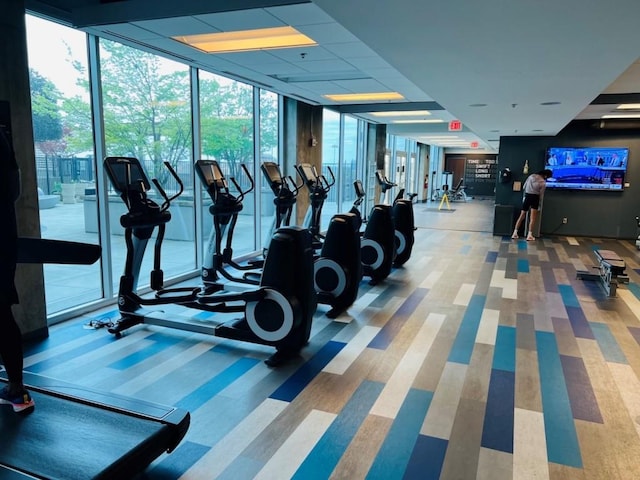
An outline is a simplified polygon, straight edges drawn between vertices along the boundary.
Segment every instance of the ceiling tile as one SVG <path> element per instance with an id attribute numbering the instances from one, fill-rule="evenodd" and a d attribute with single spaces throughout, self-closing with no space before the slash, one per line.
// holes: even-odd
<path id="1" fill-rule="evenodd" d="M 263 9 L 253 9 L 249 10 L 235 11 L 210 14 L 196 15 L 197 19 L 222 31 L 229 31 L 244 30 L 264 28 L 284 26 L 286 24 Z"/>
<path id="2" fill-rule="evenodd" d="M 207 24 L 192 16 L 187 16 L 183 17 L 170 18 L 149 20 L 134 22 L 132 24 L 165 37 L 180 35 L 190 35 L 208 33 L 213 33 L 217 31 Z"/>
<path id="3" fill-rule="evenodd" d="M 303 3 L 305 4 L 290 5 L 286 6 L 270 7 L 264 9 L 281 20 L 284 23 L 296 27 L 304 25 L 310 25 L 322 23 L 330 23 L 335 21 L 331 17 L 318 7 L 312 3 Z"/>

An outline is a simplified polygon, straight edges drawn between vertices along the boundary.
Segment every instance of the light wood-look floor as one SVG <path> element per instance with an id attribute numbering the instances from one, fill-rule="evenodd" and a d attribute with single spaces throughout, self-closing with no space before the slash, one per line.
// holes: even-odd
<path id="1" fill-rule="evenodd" d="M 27 347 L 25 369 L 86 386 L 185 408 L 192 413 L 192 425 L 180 448 L 156 461 L 145 474 L 145 479 L 326 479 L 361 479 L 640 479 L 640 259 L 633 242 L 586 238 L 549 237 L 530 242 L 492 235 L 493 203 L 487 199 L 453 204 L 450 212 L 433 211 L 438 205 L 416 204 L 416 242 L 411 260 L 374 288 L 363 281 L 357 303 L 335 322 L 326 318 L 323 304 L 315 315 L 311 340 L 300 359 L 280 369 L 269 369 L 262 361 L 272 352 L 269 348 L 155 327 L 138 326 L 118 340 L 103 330 L 82 329 L 90 319 L 110 317 L 115 310 L 103 311 L 53 327 L 49 340 Z M 607 298 L 599 284 L 576 279 L 576 272 L 593 264 L 593 246 L 614 250 L 626 260 L 630 284 L 619 287 L 617 298 Z"/>

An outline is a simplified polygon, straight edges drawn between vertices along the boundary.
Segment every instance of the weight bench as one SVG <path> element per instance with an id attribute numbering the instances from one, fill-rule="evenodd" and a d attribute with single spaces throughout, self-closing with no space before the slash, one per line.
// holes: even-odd
<path id="1" fill-rule="evenodd" d="M 608 296 L 612 297 L 616 296 L 616 291 L 618 283 L 629 283 L 629 278 L 625 272 L 626 266 L 625 261 L 614 252 L 610 250 L 605 250 L 595 249 L 594 253 L 598 261 L 598 266 L 592 267 L 598 270 L 597 274 L 584 271 L 577 271 L 577 278 L 585 280 L 600 280 L 603 285 Z"/>

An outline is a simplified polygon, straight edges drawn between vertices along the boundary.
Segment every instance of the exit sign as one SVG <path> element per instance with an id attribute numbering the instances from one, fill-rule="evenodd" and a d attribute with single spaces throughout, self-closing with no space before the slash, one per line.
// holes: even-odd
<path id="1" fill-rule="evenodd" d="M 462 129 L 462 125 L 461 121 L 457 120 L 451 120 L 449 123 L 449 131 L 461 131 Z"/>
<path id="2" fill-rule="evenodd" d="M 470 147 L 473 148 L 478 148 L 479 146 L 479 142 L 477 141 L 474 141 L 470 142 Z"/>

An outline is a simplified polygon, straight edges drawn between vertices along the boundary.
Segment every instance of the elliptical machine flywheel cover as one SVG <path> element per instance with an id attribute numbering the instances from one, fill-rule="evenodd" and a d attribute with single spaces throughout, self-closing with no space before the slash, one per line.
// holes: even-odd
<path id="1" fill-rule="evenodd" d="M 246 303 L 245 314 L 247 322 L 250 329 L 257 337 L 266 342 L 277 342 L 282 340 L 288 336 L 294 327 L 294 314 L 292 306 L 285 296 L 273 289 L 266 288 L 264 290 L 266 294 L 263 299 Z"/>
<path id="2" fill-rule="evenodd" d="M 347 282 L 345 271 L 337 262 L 329 258 L 320 258 L 314 262 L 314 283 L 316 291 L 319 292 L 327 293 L 335 297 L 341 295 L 345 290 Z"/>
<path id="3" fill-rule="evenodd" d="M 398 255 L 402 253 L 406 248 L 407 244 L 406 239 L 404 234 L 398 230 L 395 230 L 396 253 Z"/>
<path id="4" fill-rule="evenodd" d="M 366 238 L 361 240 L 361 260 L 363 264 L 369 267 L 374 270 L 378 269 L 382 265 L 384 258 L 384 252 L 382 246 L 377 242 L 371 239 Z"/>

